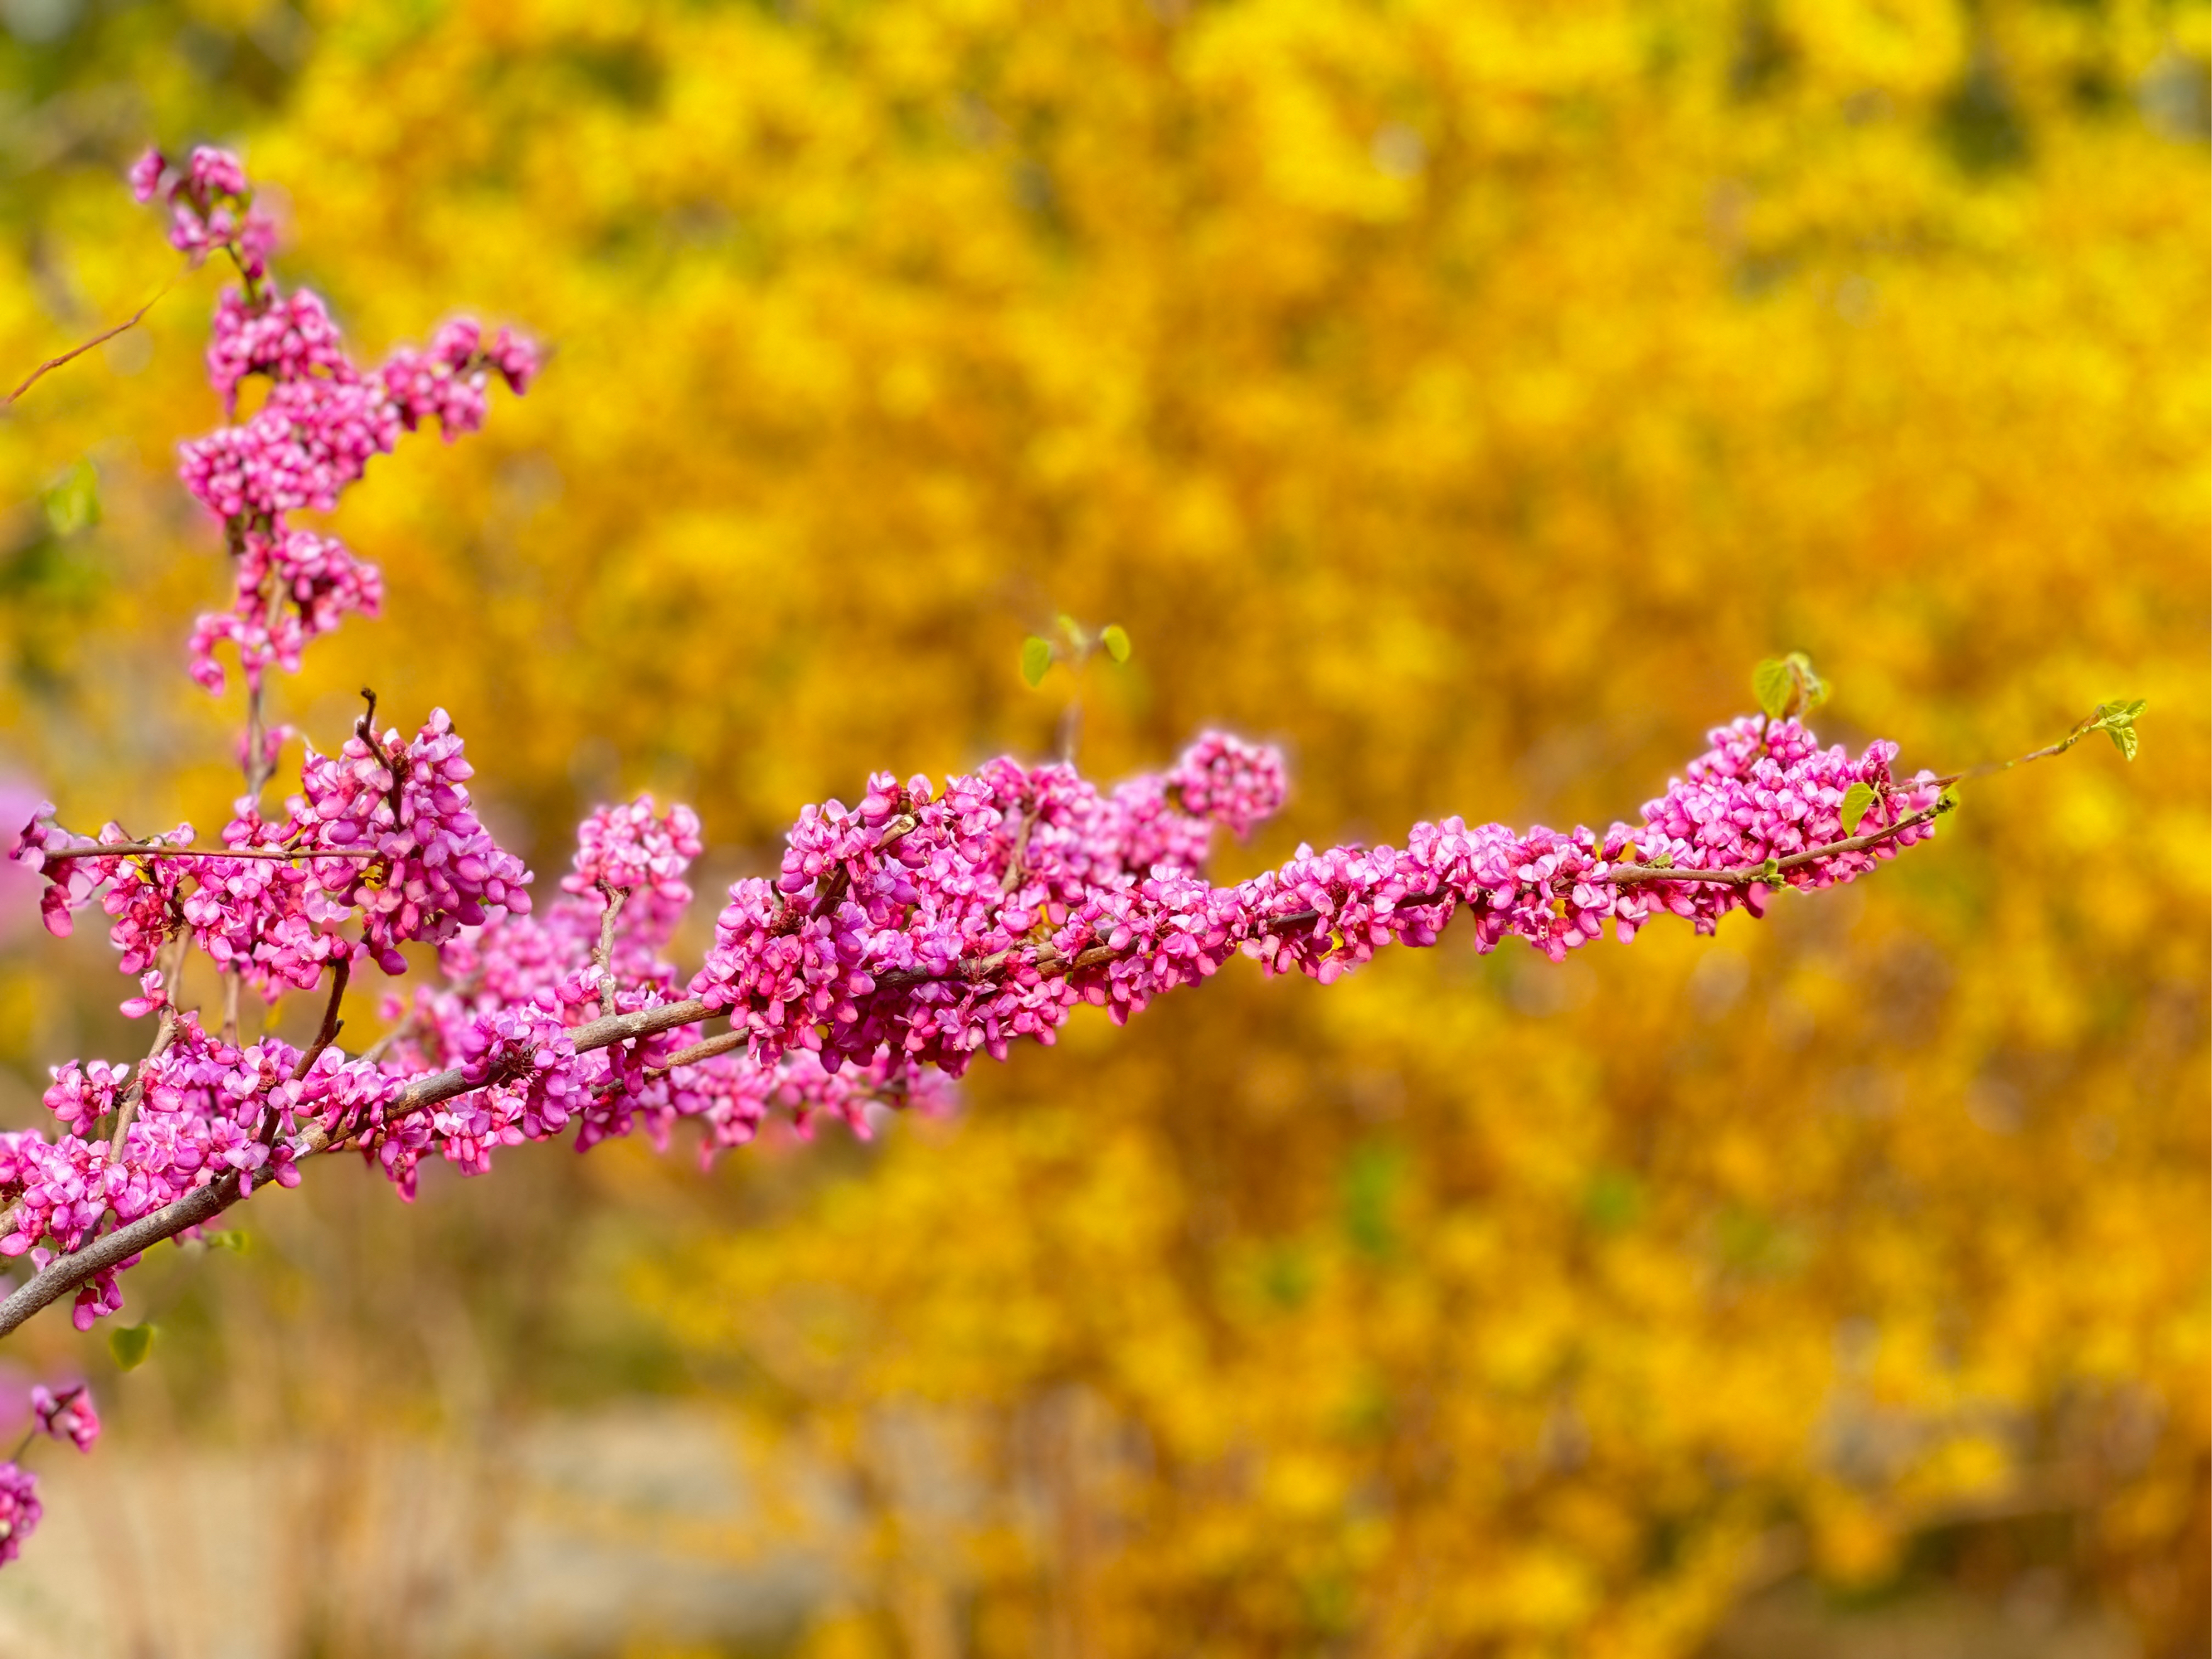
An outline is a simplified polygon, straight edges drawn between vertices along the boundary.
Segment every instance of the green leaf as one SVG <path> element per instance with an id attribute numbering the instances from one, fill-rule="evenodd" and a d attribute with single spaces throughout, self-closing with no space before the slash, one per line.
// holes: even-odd
<path id="1" fill-rule="evenodd" d="M 1051 665 L 1054 656 L 1054 648 L 1049 641 L 1039 636 L 1032 635 L 1024 640 L 1021 653 L 1021 673 L 1025 681 L 1032 689 L 1038 685 Z"/>
<path id="2" fill-rule="evenodd" d="M 2136 756 L 2139 739 L 2132 724 L 2118 724 L 2107 727 L 2108 734 L 2125 759 L 2131 762 Z"/>
<path id="3" fill-rule="evenodd" d="M 148 1356 L 158 1328 L 150 1322 L 133 1327 L 116 1328 L 110 1333 L 109 1344 L 111 1353 L 118 1367 L 125 1371 L 134 1370 L 144 1362 Z"/>
<path id="4" fill-rule="evenodd" d="M 46 514 L 52 533 L 58 537 L 69 537 L 100 521 L 100 509 L 98 473 L 89 460 L 81 459 L 49 489 L 45 498 Z"/>
<path id="5" fill-rule="evenodd" d="M 1753 678 L 1753 688 L 1761 711 L 1771 719 L 1786 718 L 1817 707 L 1829 697 L 1829 686 L 1815 673 L 1809 657 L 1802 652 L 1792 652 L 1784 658 L 1765 659 L 1758 665 Z"/>
<path id="6" fill-rule="evenodd" d="M 203 1239 L 208 1248 L 243 1255 L 249 1248 L 248 1236 L 240 1230 L 229 1229 L 203 1234 Z"/>
<path id="7" fill-rule="evenodd" d="M 1754 671 L 1752 684 L 1758 706 L 1770 718 L 1781 718 L 1787 711 L 1794 692 L 1794 677 L 1787 662 L 1780 659 L 1769 659 L 1759 663 Z"/>
<path id="8" fill-rule="evenodd" d="M 1117 664 L 1126 664 L 1131 655 L 1131 643 L 1127 631 L 1120 624 L 1109 624 L 1102 632 L 1101 639 L 1108 655 Z"/>
<path id="9" fill-rule="evenodd" d="M 1841 826 L 1846 837 L 1856 836 L 1859 826 L 1876 799 L 1875 792 L 1868 783 L 1855 782 L 1846 790 L 1840 808 Z"/>

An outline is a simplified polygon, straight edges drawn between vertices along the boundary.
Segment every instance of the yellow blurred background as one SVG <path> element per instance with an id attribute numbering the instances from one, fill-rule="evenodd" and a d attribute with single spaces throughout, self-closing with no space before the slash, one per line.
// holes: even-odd
<path id="1" fill-rule="evenodd" d="M 1747 701 L 1753 660 L 1802 647 L 1838 688 L 1820 729 L 1948 770 L 2047 742 L 2104 697 L 2148 697 L 2139 762 L 2099 746 L 1968 791 L 1942 837 L 1859 887 L 1548 966 L 1522 948 L 1397 952 L 1328 991 L 1249 970 L 972 1075 L 956 1121 L 760 1146 L 702 1176 L 684 1148 L 526 1149 L 479 1182 L 431 1178 L 413 1211 L 347 1166 L 244 1210 L 245 1255 L 162 1251 L 128 1287 L 163 1337 L 131 1376 L 51 1316 L 0 1353 L 12 1374 L 90 1374 L 113 1433 L 82 1466 L 47 1457 L 48 1527 L 0 1583 L 0 1652 L 40 1655 L 1593 1656 L 2203 1655 L 2208 1639 L 2208 419 L 2207 9 L 2137 0 L 5 0 L 0 6 L 0 361 L 9 378 L 131 313 L 178 269 L 118 174 L 145 143 L 235 143 L 288 224 L 280 276 L 317 288 L 370 355 L 465 309 L 537 332 L 550 367 L 476 438 L 377 461 L 336 527 L 386 573 L 387 614 L 319 647 L 275 712 L 332 744 L 368 682 L 403 724 L 441 702 L 469 738 L 489 817 L 550 879 L 581 810 L 640 787 L 697 805 L 711 842 L 701 890 L 766 868 L 800 803 L 1049 743 L 1066 680 L 1024 688 L 1018 647 L 1060 611 L 1128 628 L 1135 659 L 1086 677 L 1085 769 L 1107 777 L 1163 761 L 1206 721 L 1286 746 L 1293 801 L 1222 873 L 1444 813 L 1556 825 L 1628 816 Z M 140 326 L 38 385 L 0 428 L 0 792 L 140 829 L 226 816 L 237 711 L 184 678 L 184 632 L 223 590 L 219 544 L 172 477 L 173 442 L 218 420 L 198 362 L 217 274 L 181 276 Z M 102 930 L 50 942 L 17 883 L 0 927 L 0 1118 L 32 1122 L 47 1064 L 126 1042 Z"/>

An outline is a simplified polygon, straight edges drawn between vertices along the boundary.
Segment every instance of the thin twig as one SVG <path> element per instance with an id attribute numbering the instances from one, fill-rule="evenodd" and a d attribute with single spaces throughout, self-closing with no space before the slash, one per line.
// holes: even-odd
<path id="1" fill-rule="evenodd" d="M 646 1069 L 647 1078 L 663 1075 L 680 1066 L 694 1064 L 744 1046 L 749 1039 L 749 1033 L 741 1028 L 728 1030 L 672 1053 L 659 1064 Z"/>
<path id="2" fill-rule="evenodd" d="M 397 755 L 386 753 L 375 732 L 374 724 L 379 698 L 372 688 L 363 686 L 361 694 L 366 702 L 366 710 L 356 720 L 355 732 L 392 780 L 386 793 L 395 830 L 404 824 L 402 806 L 402 770 Z"/>
<path id="3" fill-rule="evenodd" d="M 156 842 L 91 845 L 64 849 L 41 849 L 42 862 L 48 863 L 85 858 L 116 856 L 189 859 L 202 858 L 282 860 L 305 859 L 374 859 L 380 856 L 374 848 L 325 849 L 310 848 L 215 848 L 174 847 Z"/>
<path id="4" fill-rule="evenodd" d="M 158 1016 L 156 1034 L 147 1057 L 135 1069 L 118 1106 L 116 1122 L 108 1149 L 108 1163 L 118 1163 L 124 1153 L 128 1130 L 133 1122 L 143 1093 L 147 1067 L 163 1054 L 173 1041 L 178 1024 L 173 1005 L 164 1005 Z"/>
<path id="5" fill-rule="evenodd" d="M 607 902 L 593 958 L 599 976 L 601 1014 L 611 1018 L 617 1011 L 617 988 L 611 961 L 617 920 L 629 896 L 629 890 L 612 888 L 603 879 L 596 884 Z"/>
<path id="6" fill-rule="evenodd" d="M 33 371 L 0 403 L 0 408 L 10 407 L 41 377 L 88 351 L 115 337 L 138 324 L 151 308 L 169 290 L 186 267 L 179 267 L 130 318 L 66 352 L 46 361 Z"/>
<path id="7" fill-rule="evenodd" d="M 817 918 L 829 915 L 842 899 L 850 884 L 849 863 L 842 860 L 822 884 L 808 914 Z M 888 822 L 872 850 L 878 853 L 886 852 L 917 826 L 917 820 L 912 815 L 902 815 Z"/>
<path id="8" fill-rule="evenodd" d="M 1020 810 L 1017 830 L 1006 868 L 1001 878 L 1000 888 L 1001 893 L 1011 893 L 1020 884 L 1027 845 L 1036 815 L 1025 803 Z"/>
<path id="9" fill-rule="evenodd" d="M 258 809 L 262 791 L 274 769 L 265 757 L 266 738 L 263 686 L 257 679 L 249 685 L 244 769 L 247 794 Z"/>
<path id="10" fill-rule="evenodd" d="M 351 955 L 339 956 L 334 962 L 331 990 L 319 1030 L 310 1047 L 303 1051 L 292 1073 L 294 1082 L 304 1079 L 321 1054 L 331 1045 L 343 1024 L 338 1011 L 350 975 Z"/>
<path id="11" fill-rule="evenodd" d="M 161 946 L 155 960 L 167 1000 L 159 1012 L 155 1034 L 145 1060 L 135 1067 L 118 1108 L 117 1121 L 110 1140 L 108 1162 L 119 1163 L 125 1150 L 126 1135 L 143 1097 L 147 1067 L 171 1046 L 179 1025 L 174 1000 L 189 937 L 181 930 Z"/>

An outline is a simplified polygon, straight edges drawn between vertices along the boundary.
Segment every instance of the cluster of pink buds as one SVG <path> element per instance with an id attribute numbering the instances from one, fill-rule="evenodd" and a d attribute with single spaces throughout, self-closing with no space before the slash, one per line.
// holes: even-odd
<path id="1" fill-rule="evenodd" d="M 57 1390 L 42 1384 L 33 1386 L 30 1393 L 31 1429 L 12 1456 L 0 1462 L 0 1565 L 16 1559 L 25 1541 L 43 1518 L 43 1505 L 38 1495 L 36 1476 L 21 1467 L 20 1461 L 33 1438 L 41 1435 L 72 1444 L 81 1452 L 89 1452 L 100 1437 L 101 1425 L 88 1386 L 80 1382 Z"/>
<path id="2" fill-rule="evenodd" d="M 35 1431 L 58 1441 L 66 1440 L 82 1453 L 89 1452 L 100 1437 L 101 1425 L 88 1386 L 81 1382 L 56 1391 L 42 1384 L 33 1387 L 31 1400 Z"/>
<path id="3" fill-rule="evenodd" d="M 180 445 L 181 474 L 189 490 L 223 522 L 234 562 L 232 608 L 201 617 L 191 637 L 192 676 L 214 691 L 225 683 L 216 647 L 231 644 L 252 688 L 271 665 L 296 672 L 304 645 L 354 611 L 374 617 L 382 602 L 380 574 L 332 538 L 289 526 L 286 516 L 304 507 L 329 511 L 376 455 L 392 452 L 402 434 L 434 420 L 448 441 L 482 426 L 493 377 L 520 394 L 537 374 L 536 348 L 506 329 L 487 340 L 477 323 L 459 319 L 439 328 L 428 350 L 400 347 L 380 367 L 365 372 L 352 362 L 323 300 L 307 290 L 283 295 L 267 270 L 274 225 L 252 203 L 243 167 L 228 152 L 202 148 L 179 169 L 151 150 L 131 171 L 141 202 L 163 194 L 173 207 L 172 241 L 198 259 L 217 249 L 230 252 L 245 282 L 220 296 L 207 358 L 210 381 L 233 416 L 242 381 L 258 374 L 271 383 L 264 405 L 250 418 Z"/>
<path id="4" fill-rule="evenodd" d="M 1185 753 L 1166 781 L 1185 812 L 1224 824 L 1242 840 L 1257 823 L 1274 815 L 1288 797 L 1288 777 L 1280 752 L 1271 746 L 1252 744 L 1226 733 L 1207 732 Z"/>
<path id="5" fill-rule="evenodd" d="M 473 774 L 447 714 L 437 709 L 410 742 L 390 730 L 377 738 L 364 724 L 334 757 L 308 752 L 286 821 L 270 824 L 249 807 L 224 829 L 227 849 L 174 857 L 193 840 L 190 823 L 151 842 L 133 843 L 112 823 L 94 841 L 74 836 L 52 821 L 49 804 L 21 834 L 13 855 L 50 878 L 42 910 L 50 931 L 67 935 L 74 912 L 101 889 L 125 973 L 147 973 L 166 944 L 186 935 L 216 963 L 272 999 L 283 988 L 313 989 L 327 967 L 363 951 L 391 974 L 407 971 L 400 944 L 443 941 L 498 910 L 527 911 L 529 871 L 496 843 L 476 816 L 465 781 Z M 161 1006 L 150 990 L 125 1011 L 139 1016 Z M 340 923 L 360 922 L 357 942 L 339 931 Z"/>
<path id="6" fill-rule="evenodd" d="M 641 796 L 629 804 L 599 808 L 580 823 L 572 872 L 561 881 L 564 892 L 573 895 L 624 895 L 636 921 L 645 921 L 665 939 L 673 929 L 690 900 L 691 890 L 682 877 L 703 850 L 700 822 L 690 808 L 680 805 L 658 815 L 651 796 Z"/>
<path id="7" fill-rule="evenodd" d="M 133 195 L 143 204 L 164 198 L 173 211 L 169 234 L 172 245 L 198 261 L 217 251 L 231 251 L 250 283 L 264 276 L 276 234 L 272 219 L 252 204 L 252 194 L 241 165 L 234 155 L 204 145 L 194 149 L 182 167 L 171 165 L 158 151 L 149 150 L 129 170 Z"/>
<path id="8" fill-rule="evenodd" d="M 38 1496 L 36 1477 L 11 1460 L 0 1462 L 0 1565 L 17 1559 L 22 1545 L 43 1517 L 43 1506 Z"/>

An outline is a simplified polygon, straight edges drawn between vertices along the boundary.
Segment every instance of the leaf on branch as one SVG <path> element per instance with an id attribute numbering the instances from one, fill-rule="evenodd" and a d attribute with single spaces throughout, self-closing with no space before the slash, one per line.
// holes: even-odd
<path id="1" fill-rule="evenodd" d="M 1761 711 L 1771 719 L 1787 718 L 1814 708 L 1827 700 L 1830 688 L 1816 673 L 1807 653 L 1794 651 L 1783 658 L 1766 659 L 1759 664 L 1753 676 L 1753 689 Z"/>
<path id="2" fill-rule="evenodd" d="M 2099 704 L 2088 729 L 2106 731 L 2125 759 L 2131 761 L 2136 757 L 2139 742 L 2133 723 L 2148 708 L 2146 698 Z"/>
<path id="3" fill-rule="evenodd" d="M 1780 659 L 1769 659 L 1759 663 L 1754 671 L 1752 684 L 1758 706 L 1769 718 L 1782 718 L 1786 709 L 1793 690 L 1792 678 L 1786 662 Z"/>
<path id="4" fill-rule="evenodd" d="M 1875 792 L 1869 784 L 1861 781 L 1853 783 L 1845 792 L 1839 811 L 1841 826 L 1846 837 L 1856 836 L 1859 826 L 1876 799 Z"/>
<path id="5" fill-rule="evenodd" d="M 148 1357 L 159 1327 L 149 1322 L 133 1327 L 118 1328 L 110 1334 L 109 1351 L 119 1369 L 126 1371 L 137 1369 Z"/>
<path id="6" fill-rule="evenodd" d="M 1132 649 L 1129 637 L 1126 630 L 1119 624 L 1109 624 L 1102 630 L 1101 640 L 1108 655 L 1116 665 L 1128 662 Z"/>
<path id="7" fill-rule="evenodd" d="M 1038 685 L 1051 665 L 1054 656 L 1054 648 L 1050 641 L 1040 636 L 1032 635 L 1024 640 L 1021 653 L 1021 672 L 1027 684 L 1033 688 Z"/>

